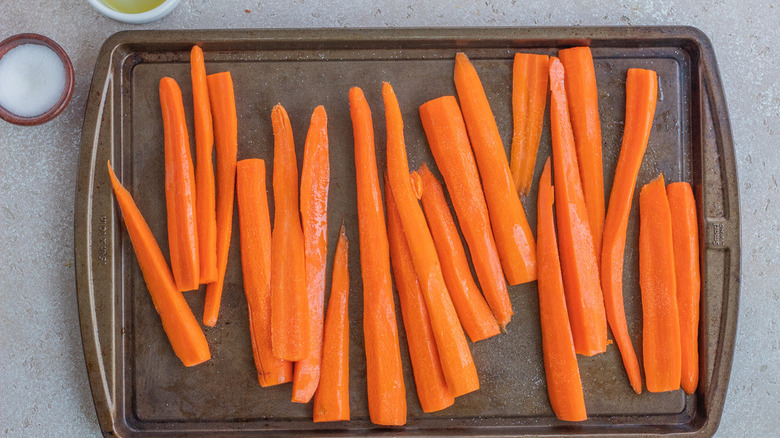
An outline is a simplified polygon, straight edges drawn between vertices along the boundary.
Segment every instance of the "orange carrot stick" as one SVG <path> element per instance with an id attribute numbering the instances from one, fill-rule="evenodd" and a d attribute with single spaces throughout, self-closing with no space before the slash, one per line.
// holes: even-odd
<path id="1" fill-rule="evenodd" d="M 422 210 L 412 188 L 405 149 L 401 111 L 391 85 L 385 82 L 382 91 L 385 107 L 387 134 L 387 161 L 390 184 L 399 212 L 418 278 L 425 298 L 445 377 L 449 388 L 455 397 L 480 388 L 475 366 L 464 334 L 445 282 L 436 248 Z"/>
<path id="2" fill-rule="evenodd" d="M 581 380 L 568 316 L 553 215 L 553 188 L 551 184 L 551 163 L 548 157 L 539 184 L 537 226 L 537 243 L 538 283 L 542 344 L 548 393 L 549 399 L 557 418 L 566 421 L 585 421 L 587 417 Z"/>
<path id="3" fill-rule="evenodd" d="M 445 409 L 454 403 L 454 398 L 446 383 L 425 300 L 417 277 L 399 213 L 391 190 L 386 190 L 387 218 L 390 249 L 394 278 L 399 297 L 411 362 L 418 396 L 423 412 L 433 412 Z M 386 176 L 385 187 L 389 187 Z"/>
<path id="4" fill-rule="evenodd" d="M 500 333 L 499 324 L 476 284 L 471 273 L 465 251 L 448 205 L 441 185 L 424 162 L 418 171 L 423 183 L 422 202 L 424 211 L 439 257 L 446 284 L 463 327 L 473 342 L 491 337 Z"/>
<path id="5" fill-rule="evenodd" d="M 321 375 L 317 391 L 314 396 L 313 422 L 338 421 L 346 421 L 350 420 L 349 395 L 349 321 L 348 302 L 349 286 L 348 255 L 348 241 L 342 224 L 334 257 L 331 291 L 324 329 L 324 334 Z"/>
<path id="6" fill-rule="evenodd" d="M 598 264 L 592 240 L 586 207 L 581 186 L 573 135 L 570 123 L 564 86 L 564 69 L 558 58 L 552 57 L 549 68 L 551 96 L 551 126 L 557 220 L 563 277 L 565 287 L 568 310 L 576 353 L 590 356 L 606 351 L 607 335 L 604 301 L 599 281 Z"/>
<path id="7" fill-rule="evenodd" d="M 642 298 L 643 320 L 643 358 L 647 389 L 651 392 L 673 391 L 679 388 L 681 381 L 681 350 L 679 318 L 678 313 L 671 215 L 662 174 L 650 183 L 642 187 L 640 194 L 639 280 Z"/>
<path id="8" fill-rule="evenodd" d="M 217 252 L 218 274 L 215 282 L 207 285 L 203 321 L 205 325 L 213 327 L 216 323 L 218 316 L 228 259 L 228 252 L 232 233 L 233 213 L 237 151 L 237 120 L 233 84 L 230 72 L 224 72 L 207 76 L 209 96 L 214 127 L 216 150 L 216 170 L 217 192 L 216 206 L 217 234 Z"/>
<path id="9" fill-rule="evenodd" d="M 271 228 L 267 200 L 265 162 L 259 159 L 247 159 L 237 162 L 236 190 L 239 216 L 241 259 L 245 293 L 248 305 L 251 340 L 255 365 L 259 384 L 264 387 L 285 383 L 292 379 L 292 362 L 279 359 L 273 356 L 271 344 L 271 327 L 270 323 L 271 313 L 270 279 L 271 265 Z"/>
<path id="10" fill-rule="evenodd" d="M 372 119 L 370 109 L 361 88 L 354 87 L 349 90 L 350 113 L 353 127 L 356 174 L 358 219 L 360 240 L 360 255 L 364 297 L 363 321 L 366 358 L 369 416 L 373 423 L 383 425 L 402 425 L 406 423 L 407 408 L 391 280 L 388 241 L 377 170 Z"/>
<path id="11" fill-rule="evenodd" d="M 626 87 L 626 111 L 623 138 L 609 201 L 603 235 L 600 273 L 606 313 L 610 328 L 620 351 L 630 384 L 637 394 L 641 393 L 642 385 L 639 364 L 628 332 L 623 301 L 623 268 L 626 234 L 636 180 L 647 145 L 655 111 L 657 94 L 657 74 L 651 70 L 629 69 Z"/>
<path id="12" fill-rule="evenodd" d="M 513 70 L 512 108 L 513 114 L 513 135 L 510 156 L 510 169 L 519 197 L 524 198 L 530 193 L 539 144 L 541 137 L 547 98 L 548 80 L 548 56 L 523 53 L 516 53 L 514 57 Z"/>
<path id="13" fill-rule="evenodd" d="M 559 57 L 565 71 L 565 86 L 572 128 L 574 136 L 581 182 L 597 259 L 601 258 L 601 248 L 605 209 L 601 131 L 598 107 L 598 93 L 592 55 L 589 47 L 575 47 L 559 51 Z"/>
<path id="14" fill-rule="evenodd" d="M 428 142 L 448 189 L 460 226 L 469 248 L 477 276 L 484 295 L 500 326 L 507 326 L 513 313 L 500 260 L 490 225 L 490 220 L 475 161 L 469 143 L 467 131 L 458 104 L 453 96 L 446 96 L 424 103 L 419 109 L 422 122 Z"/>
<path id="15" fill-rule="evenodd" d="M 293 383 L 292 402 L 308 403 L 314 394 L 320 378 L 320 364 L 322 352 L 322 346 L 327 248 L 327 215 L 329 180 L 329 155 L 327 129 L 327 116 L 323 106 L 317 106 L 313 112 L 306 140 L 300 186 L 300 206 L 304 243 L 306 286 L 309 303 L 310 337 L 310 351 L 308 356 L 295 364 L 295 373 Z"/>
<path id="16" fill-rule="evenodd" d="M 210 359 L 209 347 L 202 330 L 182 294 L 175 284 L 173 276 L 157 243 L 147 223 L 142 216 L 130 194 L 118 181 L 109 163 L 107 163 L 108 170 L 116 199 L 120 209 L 143 276 L 156 310 L 161 319 L 163 328 L 176 355 L 186 367 L 199 364 Z"/>
<path id="17" fill-rule="evenodd" d="M 177 286 L 182 291 L 193 290 L 199 288 L 199 265 L 197 219 L 195 210 L 196 196 L 195 181 L 181 91 L 175 80 L 165 76 L 160 82 L 159 87 L 164 129 L 165 159 L 165 184 L 169 246 L 172 270 Z"/>
<path id="18" fill-rule="evenodd" d="M 196 163 L 195 172 L 197 193 L 196 204 L 199 252 L 199 280 L 201 284 L 208 284 L 216 281 L 218 272 L 217 265 L 217 240 L 215 186 L 212 156 L 214 142 L 212 121 L 203 53 L 200 47 L 194 45 L 191 51 L 191 70 L 196 151 Z"/>
<path id="19" fill-rule="evenodd" d="M 274 355 L 281 359 L 296 361 L 306 358 L 310 350 L 310 340 L 309 302 L 306 287 L 304 241 L 299 214 L 298 171 L 292 129 L 287 111 L 278 103 L 272 110 L 272 121 L 274 137 L 274 157 L 273 182 L 275 211 L 272 239 L 271 292 L 271 341 Z"/>
<path id="20" fill-rule="evenodd" d="M 491 109 L 480 80 L 475 69 L 465 54 L 457 53 L 455 62 L 454 79 L 463 115 L 479 170 L 485 197 L 489 209 L 492 228 L 504 272 L 510 285 L 520 284 L 536 280 L 536 252 L 534 239 L 511 175 L 506 153 Z"/>
<path id="21" fill-rule="evenodd" d="M 672 220 L 672 230 L 677 292 L 677 298 L 680 326 L 681 348 L 681 385 L 687 394 L 693 394 L 696 390 L 699 378 L 698 335 L 700 292 L 700 279 L 698 225 L 695 200 L 690 184 L 683 182 L 669 184 L 666 189 Z"/>

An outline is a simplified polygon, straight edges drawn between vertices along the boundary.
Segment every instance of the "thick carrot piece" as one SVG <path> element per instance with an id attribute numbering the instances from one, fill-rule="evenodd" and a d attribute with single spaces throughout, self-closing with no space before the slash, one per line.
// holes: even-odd
<path id="1" fill-rule="evenodd" d="M 551 405 L 557 418 L 566 421 L 585 421 L 587 417 L 581 380 L 568 316 L 558 249 L 553 212 L 554 197 L 551 182 L 551 163 L 548 157 L 540 180 L 537 209 L 537 243 L 538 283 L 542 344 L 548 393 Z"/>
<path id="2" fill-rule="evenodd" d="M 677 293 L 677 300 L 680 326 L 681 348 L 681 386 L 687 394 L 695 393 L 699 378 L 698 335 L 701 284 L 699 251 L 698 224 L 695 200 L 691 186 L 686 182 L 671 183 L 666 187 L 672 222 L 672 230 Z"/>
<path id="3" fill-rule="evenodd" d="M 391 190 L 386 190 L 387 218 L 390 249 L 394 278 L 399 297 L 409 351 L 417 393 L 423 412 L 429 413 L 445 409 L 454 403 L 454 399 L 445 379 L 425 300 L 417 277 L 399 213 Z M 389 187 L 386 177 L 385 187 Z"/>
<path id="4" fill-rule="evenodd" d="M 438 254 L 447 287 L 462 325 L 472 342 L 488 338 L 500 334 L 499 324 L 476 284 L 471 273 L 463 244 L 443 192 L 442 186 L 424 163 L 418 171 L 423 183 L 422 200 L 423 208 Z M 508 320 L 511 316 L 511 303 L 508 304 L 509 316 L 506 315 L 506 306 L 495 312 Z"/>
<path id="5" fill-rule="evenodd" d="M 681 353 L 680 330 L 677 300 L 672 228 L 672 219 L 662 174 L 650 183 L 642 187 L 640 194 L 639 278 L 642 298 L 643 320 L 643 358 L 647 389 L 651 392 L 661 392 L 679 389 L 681 381 Z"/>
<path id="6" fill-rule="evenodd" d="M 513 72 L 512 106 L 513 116 L 513 135 L 510 153 L 510 169 L 519 197 L 524 198 L 530 193 L 539 144 L 541 137 L 548 90 L 548 56 L 523 53 L 516 53 L 514 57 Z"/>
<path id="7" fill-rule="evenodd" d="M 300 186 L 300 207 L 304 244 L 306 287 L 309 302 L 310 340 L 309 356 L 295 364 L 295 370 L 292 393 L 292 402 L 308 403 L 315 392 L 320 378 L 320 365 L 322 350 L 324 307 L 324 295 L 326 279 L 327 237 L 327 217 L 328 195 L 330 177 L 327 126 L 327 115 L 323 106 L 317 106 L 313 112 L 306 140 Z"/>
<path id="8" fill-rule="evenodd" d="M 196 199 L 195 181 L 181 91 L 175 80 L 165 76 L 160 82 L 159 89 L 164 131 L 165 157 L 165 185 L 169 246 L 172 270 L 177 286 L 182 292 L 199 288 L 199 258 L 197 224 L 197 218 L 195 209 Z"/>
<path id="9" fill-rule="evenodd" d="M 628 331 L 623 300 L 623 267 L 627 228 L 637 176 L 644 156 L 655 112 L 657 96 L 657 75 L 653 70 L 629 69 L 626 87 L 626 112 L 622 144 L 616 168 L 606 216 L 602 242 L 601 269 L 600 273 L 606 313 L 610 329 L 619 348 L 631 386 L 637 394 L 642 392 L 642 384 L 639 365 Z"/>
<path id="10" fill-rule="evenodd" d="M 494 236 L 504 272 L 510 285 L 520 284 L 536 280 L 536 255 L 535 242 L 512 177 L 506 153 L 498 131 L 497 125 L 480 80 L 475 69 L 464 53 L 457 53 L 455 62 L 454 79 L 463 115 L 478 167 L 490 216 Z"/>
<path id="11" fill-rule="evenodd" d="M 109 163 L 107 163 L 108 170 L 116 199 L 120 209 L 143 276 L 157 312 L 160 316 L 163 328 L 176 355 L 186 367 L 199 364 L 210 359 L 209 347 L 203 332 L 182 294 L 175 284 L 173 276 L 161 251 L 147 223 L 142 216 L 130 194 L 117 179 Z"/>
<path id="12" fill-rule="evenodd" d="M 574 136 L 581 182 L 597 259 L 601 256 L 602 235 L 605 215 L 605 198 L 604 191 L 601 130 L 598 106 L 598 93 L 592 55 L 589 47 L 575 47 L 559 51 L 559 57 L 565 71 L 565 85 L 572 128 Z"/>
<path id="13" fill-rule="evenodd" d="M 387 133 L 387 158 L 390 186 L 396 201 L 415 268 L 426 302 L 445 377 L 454 397 L 479 389 L 479 383 L 476 370 L 467 341 L 445 282 L 441 266 L 432 236 L 411 184 L 403 135 L 403 125 L 400 108 L 391 85 L 385 82 L 382 89 L 385 106 Z"/>
<path id="14" fill-rule="evenodd" d="M 428 142 L 447 187 L 462 231 L 468 246 L 479 282 L 485 297 L 501 326 L 507 326 L 513 313 L 503 272 L 490 224 L 490 220 L 477 169 L 469 142 L 466 127 L 454 96 L 446 96 L 429 101 L 419 107 L 419 111 Z"/>
<path id="15" fill-rule="evenodd" d="M 197 192 L 196 205 L 200 267 L 199 280 L 201 284 L 208 284 L 216 281 L 218 272 L 217 265 L 217 245 L 216 204 L 215 183 L 212 156 L 214 143 L 212 119 L 203 53 L 200 47 L 193 46 L 190 57 L 195 129 L 196 157 L 195 175 Z"/>
<path id="16" fill-rule="evenodd" d="M 298 181 L 298 170 L 291 124 L 287 113 L 281 105 L 277 104 L 272 111 L 272 121 L 274 137 L 273 188 L 275 209 L 272 236 L 271 292 L 271 339 L 273 352 L 276 357 L 291 361 L 297 361 L 306 358 L 310 351 L 310 339 L 309 302 L 306 287 L 304 241 L 299 214 Z"/>
<path id="17" fill-rule="evenodd" d="M 604 304 L 598 272 L 598 263 L 592 240 L 586 207 L 581 186 L 573 135 L 570 122 L 565 91 L 563 66 L 557 58 L 552 57 L 549 68 L 551 95 L 551 123 L 552 143 L 558 235 L 562 269 L 567 301 L 567 306 L 576 352 L 583 355 L 590 356 L 606 351 L 607 341 L 607 327 Z"/>
<path id="18" fill-rule="evenodd" d="M 376 164 L 373 125 L 370 108 L 361 89 L 354 87 L 349 90 L 350 111 L 353 128 L 361 266 L 364 296 L 363 323 L 366 357 L 369 414 L 373 423 L 383 425 L 402 425 L 406 423 L 407 407 L 391 280 L 388 239 Z"/>
<path id="19" fill-rule="evenodd" d="M 237 153 L 237 119 L 233 84 L 230 72 L 224 72 L 207 76 L 209 96 L 213 120 L 216 149 L 216 171 L 217 193 L 216 205 L 217 237 L 217 262 L 218 273 L 216 281 L 207 285 L 203 321 L 205 325 L 213 327 L 216 323 L 218 316 L 228 259 L 228 254 L 232 232 Z"/>
<path id="20" fill-rule="evenodd" d="M 321 376 L 317 390 L 314 396 L 313 422 L 346 421 L 350 420 L 349 393 L 349 320 L 348 303 L 349 285 L 350 281 L 348 267 L 348 242 L 343 224 L 342 224 L 334 257 L 331 291 L 328 306 L 324 330 Z"/>

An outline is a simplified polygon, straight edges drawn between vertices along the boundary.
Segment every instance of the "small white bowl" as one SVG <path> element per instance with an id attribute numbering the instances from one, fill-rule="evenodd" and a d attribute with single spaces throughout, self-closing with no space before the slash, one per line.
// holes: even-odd
<path id="1" fill-rule="evenodd" d="M 158 20 L 166 16 L 177 6 L 180 0 L 167 0 L 155 8 L 151 10 L 141 13 L 125 13 L 119 12 L 109 7 L 102 0 L 88 0 L 92 7 L 104 15 L 118 21 L 133 24 L 143 24 Z"/>

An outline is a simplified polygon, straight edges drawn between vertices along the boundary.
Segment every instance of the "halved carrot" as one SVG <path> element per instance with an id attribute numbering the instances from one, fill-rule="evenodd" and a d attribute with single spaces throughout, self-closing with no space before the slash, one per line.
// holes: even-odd
<path id="1" fill-rule="evenodd" d="M 165 185 L 169 247 L 172 271 L 178 288 L 182 291 L 199 289 L 199 265 L 197 219 L 195 210 L 196 196 L 195 181 L 181 91 L 175 80 L 169 77 L 165 77 L 160 80 L 159 89 L 164 131 L 165 157 Z"/>
<path id="2" fill-rule="evenodd" d="M 586 207 L 581 186 L 573 135 L 570 122 L 564 85 L 564 69 L 558 58 L 552 57 L 549 65 L 551 97 L 551 126 L 557 220 L 562 269 L 567 301 L 567 306 L 576 352 L 588 356 L 594 355 L 606 351 L 607 341 L 607 327 L 603 298 L 599 280 L 597 259 L 592 240 Z"/>
<path id="3" fill-rule="evenodd" d="M 349 285 L 350 281 L 348 267 L 348 242 L 343 224 L 342 224 L 334 257 L 331 289 L 324 329 L 321 376 L 317 390 L 314 396 L 313 417 L 313 422 L 338 421 L 348 421 L 350 417 L 349 396 L 349 318 L 348 305 Z"/>
<path id="4" fill-rule="evenodd" d="M 357 204 L 360 241 L 360 255 L 364 297 L 363 322 L 366 358 L 369 416 L 373 423 L 383 425 L 402 425 L 406 423 L 407 407 L 391 280 L 388 238 L 377 171 L 372 118 L 370 109 L 361 88 L 354 87 L 349 90 L 350 113 L 353 127 L 356 174 Z"/>
<path id="5" fill-rule="evenodd" d="M 197 195 L 196 209 L 198 230 L 199 258 L 199 280 L 201 284 L 208 284 L 216 281 L 218 272 L 217 265 L 217 246 L 216 205 L 214 171 L 212 157 L 214 143 L 212 119 L 203 53 L 199 46 L 193 46 L 190 57 L 194 115 L 194 120 L 196 151 L 196 164 L 195 171 Z"/>
<path id="6" fill-rule="evenodd" d="M 309 338 L 310 330 L 309 301 L 306 288 L 304 242 L 299 213 L 298 180 L 298 170 L 291 124 L 287 113 L 280 103 L 272 109 L 272 120 L 274 139 L 273 183 L 275 212 L 272 236 L 271 295 L 271 338 L 273 353 L 278 358 L 293 361 L 302 360 L 308 356 L 311 345 Z"/>
<path id="7" fill-rule="evenodd" d="M 388 171 L 391 189 L 395 198 L 417 275 L 425 298 L 445 377 L 454 397 L 479 389 L 479 383 L 475 366 L 463 331 L 446 285 L 434 243 L 422 210 L 411 186 L 403 134 L 403 124 L 400 108 L 390 83 L 384 82 L 382 89 L 385 109 L 387 132 L 387 157 Z"/>
<path id="8" fill-rule="evenodd" d="M 237 118 L 233 84 L 230 72 L 223 72 L 207 76 L 209 96 L 213 120 L 216 148 L 216 170 L 217 192 L 216 206 L 217 236 L 217 262 L 218 274 L 215 282 L 208 284 L 206 292 L 203 321 L 205 325 L 213 327 L 216 323 L 218 316 L 228 259 L 228 254 L 232 232 L 233 214 L 237 152 Z"/>
<path id="9" fill-rule="evenodd" d="M 240 235 L 241 262 L 243 277 L 244 291 L 247 299 L 251 340 L 258 381 L 261 386 L 266 387 L 288 382 L 292 379 L 292 363 L 273 356 L 271 344 L 271 305 L 270 284 L 271 262 L 271 229 L 267 198 L 265 162 L 259 159 L 248 159 L 237 162 L 237 177 L 236 188 Z"/>
<path id="10" fill-rule="evenodd" d="M 497 125 L 480 80 L 475 69 L 464 53 L 458 53 L 455 60 L 454 79 L 463 115 L 479 170 L 485 197 L 489 211 L 492 228 L 504 272 L 510 285 L 520 284 L 536 280 L 536 252 L 534 239 L 511 175 L 506 153 L 498 131 Z"/>
<path id="11" fill-rule="evenodd" d="M 677 299 L 671 215 L 662 173 L 656 179 L 642 187 L 640 194 L 639 278 L 642 298 L 643 320 L 643 358 L 647 389 L 651 392 L 673 391 L 680 388 L 681 380 L 681 353 L 680 330 Z"/>
<path id="12" fill-rule="evenodd" d="M 552 408 L 558 418 L 565 421 L 583 421 L 587 419 L 582 385 L 568 315 L 554 222 L 553 211 L 554 196 L 551 181 L 551 163 L 548 157 L 539 183 L 537 223 L 537 242 L 538 284 L 542 345 L 548 394 Z"/>
<path id="13" fill-rule="evenodd" d="M 429 145 L 444 179 L 462 231 L 468 246 L 482 291 L 500 325 L 505 326 L 510 322 L 513 312 L 500 260 L 490 225 L 490 220 L 475 161 L 469 143 L 466 127 L 454 96 L 445 96 L 425 103 L 419 109 L 420 115 Z"/>
<path id="14" fill-rule="evenodd" d="M 626 111 L 623 138 L 609 201 L 603 234 L 600 274 L 607 318 L 614 338 L 619 348 L 631 386 L 637 394 L 641 393 L 642 385 L 639 364 L 628 332 L 623 301 L 623 266 L 627 227 L 637 177 L 647 145 L 655 111 L 657 96 L 657 75 L 653 70 L 629 69 L 626 87 Z"/>
<path id="15" fill-rule="evenodd" d="M 443 371 L 425 300 L 417 277 L 399 213 L 391 190 L 386 190 L 386 198 L 389 242 L 392 265 L 395 282 L 398 293 L 417 393 L 423 412 L 429 413 L 447 408 L 454 403 L 454 398 L 447 385 Z M 386 176 L 385 187 L 389 187 Z"/>
<path id="16" fill-rule="evenodd" d="M 537 154 L 542 132 L 547 97 L 548 83 L 548 56 L 524 53 L 516 53 L 514 57 L 513 72 L 512 106 L 513 118 L 513 135 L 510 153 L 510 169 L 520 198 L 524 198 L 530 193 Z"/>
<path id="17" fill-rule="evenodd" d="M 601 128 L 599 115 L 597 86 L 592 55 L 589 47 L 575 47 L 559 51 L 559 57 L 565 71 L 565 86 L 571 122 L 574 136 L 581 182 L 590 225 L 593 243 L 598 260 L 601 256 L 602 233 L 605 215 L 605 203 L 603 173 Z"/>
<path id="18" fill-rule="evenodd" d="M 418 172 L 423 182 L 422 201 L 424 211 L 434 242 L 444 276 L 446 285 L 462 325 L 472 342 L 474 342 L 500 334 L 499 324 L 474 281 L 462 242 L 444 195 L 443 188 L 424 162 Z"/>
<path id="19" fill-rule="evenodd" d="M 327 116 L 323 106 L 317 106 L 313 112 L 306 140 L 300 186 L 300 206 L 304 243 L 306 286 L 309 303 L 310 337 L 310 351 L 308 356 L 295 364 L 295 370 L 292 393 L 292 402 L 308 403 L 315 392 L 320 378 L 320 365 L 322 353 L 322 345 L 327 254 L 327 214 L 329 181 L 330 177 L 327 126 Z"/>
<path id="20" fill-rule="evenodd" d="M 699 378 L 698 335 L 700 295 L 700 268 L 697 211 L 693 192 L 690 185 L 685 182 L 670 183 L 666 188 L 672 221 L 672 230 L 677 293 L 677 300 L 680 326 L 681 348 L 681 385 L 687 394 L 693 394 L 696 390 Z"/>
<path id="21" fill-rule="evenodd" d="M 175 284 L 173 276 L 157 243 L 147 223 L 142 216 L 130 194 L 119 182 L 108 161 L 107 166 L 116 199 L 120 209 L 143 276 L 156 310 L 161 319 L 163 328 L 176 355 L 186 367 L 199 364 L 210 359 L 209 347 L 202 330 L 182 294 Z"/>

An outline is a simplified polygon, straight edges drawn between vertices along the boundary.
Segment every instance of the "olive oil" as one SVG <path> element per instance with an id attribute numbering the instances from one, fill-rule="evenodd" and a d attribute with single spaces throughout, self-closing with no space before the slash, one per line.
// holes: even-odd
<path id="1" fill-rule="evenodd" d="M 122 13 L 130 13 L 130 14 L 147 12 L 161 5 L 166 0 L 102 0 L 108 7 Z"/>

